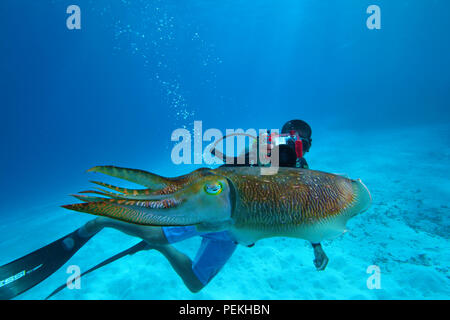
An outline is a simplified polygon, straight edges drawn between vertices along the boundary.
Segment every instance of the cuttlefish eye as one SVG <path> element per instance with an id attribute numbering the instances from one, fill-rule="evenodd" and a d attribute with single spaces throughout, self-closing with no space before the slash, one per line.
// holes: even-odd
<path id="1" fill-rule="evenodd" d="M 208 194 L 212 195 L 216 195 L 220 194 L 223 188 L 223 187 L 222 183 L 218 182 L 216 183 L 210 184 L 206 184 L 204 187 L 205 192 Z"/>

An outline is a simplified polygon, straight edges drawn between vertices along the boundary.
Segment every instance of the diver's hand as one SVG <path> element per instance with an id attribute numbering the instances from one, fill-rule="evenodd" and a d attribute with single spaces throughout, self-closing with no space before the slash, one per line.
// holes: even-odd
<path id="1" fill-rule="evenodd" d="M 317 270 L 317 271 L 321 271 L 325 270 L 329 260 L 324 251 L 320 243 L 316 244 L 312 244 L 314 250 L 314 254 L 315 258 L 313 262 Z"/>

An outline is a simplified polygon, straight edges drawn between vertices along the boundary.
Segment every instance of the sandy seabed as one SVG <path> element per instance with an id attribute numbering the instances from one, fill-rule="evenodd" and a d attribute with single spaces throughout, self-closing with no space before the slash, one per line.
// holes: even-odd
<path id="1" fill-rule="evenodd" d="M 373 205 L 368 211 L 350 220 L 347 226 L 349 231 L 338 238 L 322 243 L 330 261 L 325 271 L 317 272 L 313 265 L 313 253 L 309 243 L 303 240 L 283 238 L 264 239 L 251 248 L 239 246 L 227 264 L 205 289 L 196 294 L 190 293 L 162 255 L 154 251 L 140 252 L 117 261 L 82 278 L 80 290 L 65 289 L 56 295 L 54 299 L 446 299 L 450 298 L 450 241 L 450 202 L 450 134 L 448 126 L 434 127 L 402 128 L 376 132 L 335 132 L 314 139 L 312 151 L 307 158 L 312 169 L 348 175 L 352 178 L 361 178 L 372 193 Z M 34 210 L 40 214 L 20 214 L 0 222 L 0 265 L 4 264 L 41 247 L 74 230 L 93 217 L 83 214 L 72 213 L 51 204 L 45 209 Z M 93 238 L 64 266 L 42 283 L 21 295 L 16 299 L 43 299 L 68 278 L 67 267 L 74 264 L 85 270 L 140 241 L 117 231 L 106 229 Z M 367 267 L 377 265 L 381 272 L 381 289 L 367 288 Z M 175 246 L 193 257 L 200 242 L 200 238 L 192 238 Z"/>

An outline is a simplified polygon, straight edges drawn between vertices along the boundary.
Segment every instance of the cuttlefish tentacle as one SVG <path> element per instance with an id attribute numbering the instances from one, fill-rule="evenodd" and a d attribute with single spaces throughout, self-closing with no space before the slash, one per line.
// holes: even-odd
<path id="1" fill-rule="evenodd" d="M 160 194 L 155 192 L 149 192 L 148 194 L 140 195 L 134 195 L 126 194 L 114 193 L 104 190 L 100 188 L 94 188 L 98 190 L 89 190 L 79 192 L 85 194 L 83 193 L 95 194 L 109 197 L 111 198 L 121 200 L 119 199 L 128 200 L 156 200 L 161 199 L 166 197 L 170 197 L 171 194 L 163 195 Z"/>
<path id="2" fill-rule="evenodd" d="M 130 195 L 147 195 L 151 193 L 153 189 L 135 189 L 123 188 L 109 184 L 97 181 L 90 181 L 90 182 L 101 186 L 118 192 L 123 194 Z"/>
<path id="3" fill-rule="evenodd" d="M 84 195 L 80 195 L 74 194 L 72 196 L 82 201 L 87 202 L 99 202 L 107 200 L 109 200 L 108 198 L 100 197 L 88 196 Z"/>
<path id="4" fill-rule="evenodd" d="M 69 209 L 108 217 L 140 225 L 159 226 L 173 226 L 194 225 L 201 231 L 229 230 L 236 241 L 243 244 L 250 244 L 260 239 L 277 236 L 285 236 L 305 239 L 317 244 L 325 239 L 331 239 L 344 232 L 346 222 L 352 217 L 366 210 L 370 206 L 371 200 L 369 191 L 361 181 L 318 171 L 289 168 L 279 168 L 278 173 L 270 176 L 262 175 L 259 168 L 241 167 L 224 167 L 213 170 L 205 169 L 195 171 L 190 174 L 176 178 L 170 178 L 172 189 L 159 195 L 155 194 L 146 199 L 133 199 L 131 195 L 121 195 L 121 200 L 108 193 L 102 194 L 113 198 L 104 200 L 64 206 Z"/>

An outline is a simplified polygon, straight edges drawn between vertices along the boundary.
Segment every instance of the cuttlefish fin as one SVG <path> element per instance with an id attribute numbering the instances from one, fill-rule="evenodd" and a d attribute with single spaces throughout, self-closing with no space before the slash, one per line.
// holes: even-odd
<path id="1" fill-rule="evenodd" d="M 335 175 L 343 177 L 349 179 L 349 178 L 348 174 L 344 173 L 332 173 Z"/>
<path id="2" fill-rule="evenodd" d="M 134 224 L 150 226 L 182 226 L 195 225 L 201 222 L 197 216 L 189 213 L 183 214 L 171 213 L 170 208 L 175 207 L 179 204 L 175 201 L 131 201 L 111 199 L 105 201 L 91 202 L 67 205 L 61 206 L 67 209 L 115 219 Z"/>
<path id="3" fill-rule="evenodd" d="M 88 170 L 88 172 L 97 172 L 129 181 L 135 183 L 139 184 L 152 189 L 161 189 L 165 187 L 172 182 L 168 179 L 163 177 L 146 171 L 134 169 L 124 168 L 113 166 L 96 166 Z"/>

